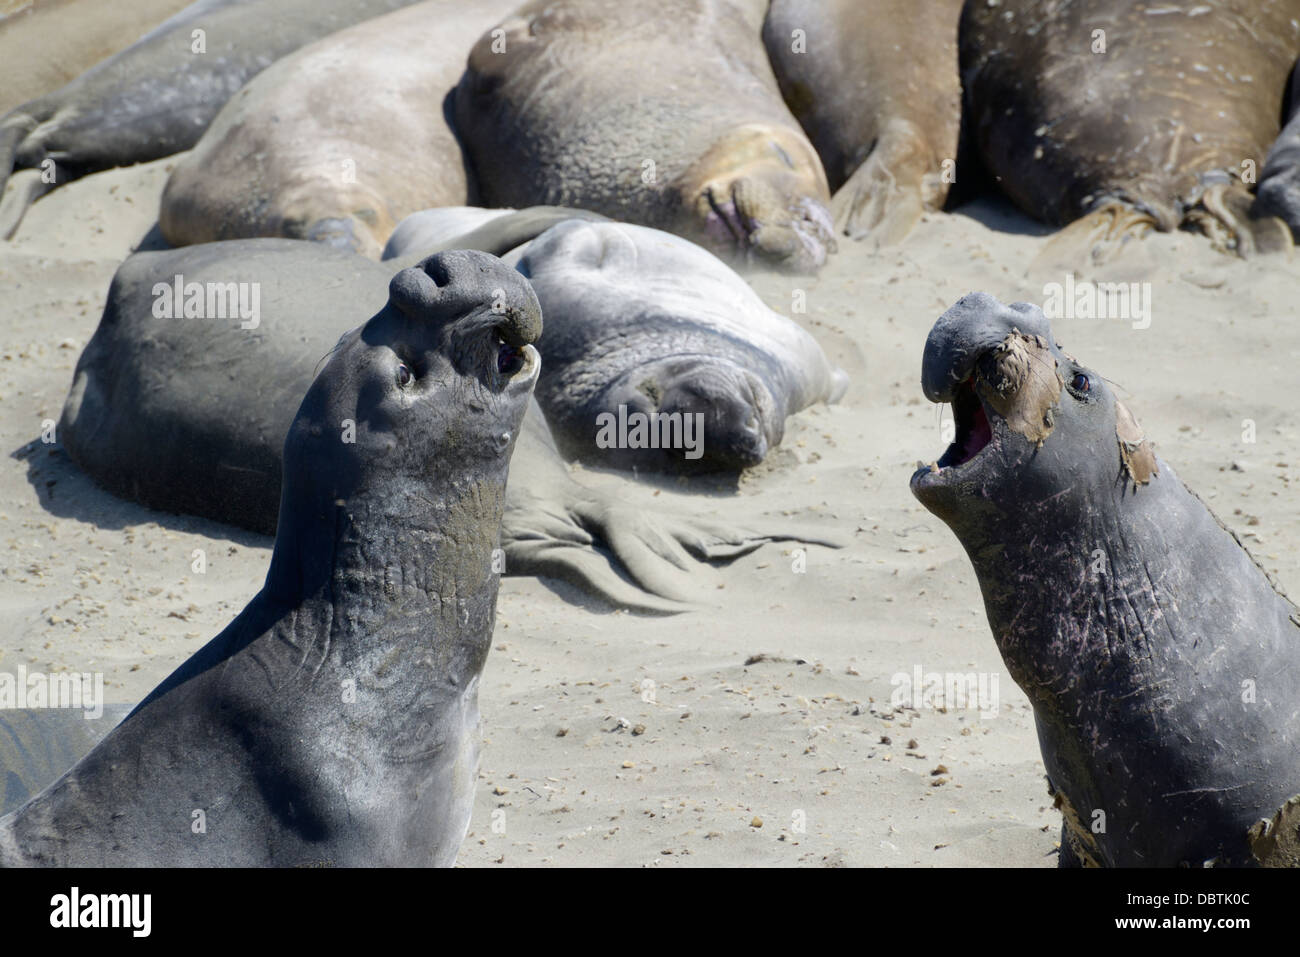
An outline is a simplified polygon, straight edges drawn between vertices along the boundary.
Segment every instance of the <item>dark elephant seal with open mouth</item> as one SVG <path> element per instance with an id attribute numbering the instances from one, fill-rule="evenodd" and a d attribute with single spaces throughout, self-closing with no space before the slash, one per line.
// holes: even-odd
<path id="1" fill-rule="evenodd" d="M 274 533 L 280 506 L 281 454 L 290 422 L 319 365 L 343 332 L 383 304 L 389 280 L 407 261 L 377 263 L 353 253 L 299 240 L 258 239 L 223 242 L 131 255 L 116 272 L 99 326 L 80 357 L 57 434 L 71 459 L 109 492 L 154 508 L 214 519 L 265 534 Z M 777 539 L 831 544 L 826 535 L 799 523 L 765 520 L 750 529 L 663 508 L 642 510 L 613 493 L 578 484 L 563 462 L 542 414 L 534 402 L 518 435 L 507 489 L 502 541 L 505 575 L 541 575 L 563 581 L 617 606 L 652 612 L 679 612 L 701 602 L 698 563 L 727 561 Z M 185 289 L 191 282 L 200 293 L 195 316 L 182 319 Z M 163 288 L 174 289 L 177 275 L 182 279 L 182 297 L 163 304 Z M 249 319 L 238 314 L 239 290 L 249 295 Z"/>
<path id="2" fill-rule="evenodd" d="M 920 6 L 910 0 L 773 0 L 764 27 L 764 40 L 786 101 L 808 134 L 822 160 L 833 197 L 832 210 L 837 228 L 851 236 L 890 244 L 904 238 L 924 212 L 942 208 L 954 178 L 961 116 L 961 90 L 957 69 L 957 26 L 963 0 L 932 0 Z"/>
<path id="3" fill-rule="evenodd" d="M 1032 701 L 1046 771 L 1064 817 L 1060 863 L 1118 866 L 1289 864 L 1300 816 L 1283 806 L 1300 791 L 1300 615 L 1234 537 L 1153 451 L 1133 415 L 1116 399 L 1103 377 L 1060 350 L 1040 309 L 1024 302 L 1006 306 L 986 294 L 971 294 L 940 316 L 926 343 L 921 384 L 930 401 L 952 403 L 957 438 L 937 463 L 918 469 L 910 484 L 918 500 L 953 529 L 976 569 L 991 629 L 1010 674 Z"/>
<path id="4" fill-rule="evenodd" d="M 816 152 L 783 102 L 759 35 L 768 0 L 662 0 L 654 5 L 606 0 L 534 0 L 482 37 L 470 52 L 468 66 L 455 95 L 455 124 L 472 164 L 484 205 L 503 207 L 550 205 L 584 208 L 616 220 L 668 230 L 740 257 L 800 272 L 815 272 L 833 246 L 826 179 Z"/>
<path id="5" fill-rule="evenodd" d="M 1300 47 L 1300 0 L 1224 0 L 1214 3 L 1134 3 L 1129 0 L 1004 0 L 1000 3 L 969 2 L 963 13 L 959 44 L 967 117 L 978 152 L 1007 195 L 1028 214 L 1052 225 L 1076 224 L 1055 242 L 1077 262 L 1089 255 L 1113 257 L 1125 238 L 1184 225 L 1206 233 L 1218 247 L 1244 255 L 1290 248 L 1290 234 L 1278 219 L 1251 217 L 1253 184 L 1277 135 L 1287 79 Z"/>
<path id="6" fill-rule="evenodd" d="M 736 471 L 759 464 L 782 440 L 786 418 L 817 402 L 838 400 L 848 385 L 847 375 L 831 364 L 815 339 L 795 322 L 769 309 L 746 282 L 723 262 L 696 244 L 661 231 L 618 223 L 566 222 L 552 227 L 528 245 L 516 267 L 531 280 L 548 317 L 548 332 L 539 346 L 545 361 L 537 396 L 564 453 L 594 464 L 667 472 Z"/>
<path id="7" fill-rule="evenodd" d="M 73 769 L 0 823 L 0 864 L 63 866 L 451 865 L 468 828 L 477 773 L 479 738 L 478 685 L 492 636 L 499 576 L 494 568 L 510 457 L 540 366 L 533 342 L 541 332 L 541 310 L 527 282 L 487 253 L 455 252 L 436 256 L 393 277 L 388 303 L 362 327 L 344 335 L 305 396 L 284 443 L 284 478 L 275 548 L 264 587 L 230 626 L 181 666 Z"/>
<path id="8" fill-rule="evenodd" d="M 11 237 L 29 204 L 55 186 L 103 169 L 145 162 L 190 149 L 220 109 L 249 79 L 281 57 L 308 42 L 359 21 L 408 4 L 414 0 L 199 0 L 120 52 L 92 68 L 62 88 L 21 105 L 0 120 L 0 191 L 13 170 L 28 168 L 0 208 L 0 237 Z M 194 30 L 204 31 L 203 52 L 196 52 Z M 47 159 L 54 163 L 47 176 L 39 169 Z"/>

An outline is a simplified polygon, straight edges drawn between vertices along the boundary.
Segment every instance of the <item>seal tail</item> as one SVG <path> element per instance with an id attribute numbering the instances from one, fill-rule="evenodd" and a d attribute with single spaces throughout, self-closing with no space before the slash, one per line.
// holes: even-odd
<path id="1" fill-rule="evenodd" d="M 9 239 L 17 228 L 28 206 L 49 189 L 48 185 L 41 182 L 39 173 L 33 176 L 13 175 L 18 150 L 39 125 L 35 116 L 28 112 L 12 112 L 0 122 L 0 195 L 4 195 L 6 188 L 12 178 L 15 182 L 12 191 L 0 203 L 0 238 Z"/>

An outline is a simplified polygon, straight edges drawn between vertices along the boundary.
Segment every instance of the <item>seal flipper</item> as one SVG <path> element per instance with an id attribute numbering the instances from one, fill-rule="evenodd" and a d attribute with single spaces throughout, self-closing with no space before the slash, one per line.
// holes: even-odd
<path id="1" fill-rule="evenodd" d="M 1287 800 L 1271 819 L 1261 819 L 1247 831 L 1247 838 L 1256 861 L 1263 867 L 1300 867 L 1300 794 Z"/>
<path id="2" fill-rule="evenodd" d="M 11 239 L 21 223 L 27 211 L 36 200 L 54 188 L 55 184 L 45 182 L 42 178 L 41 171 L 34 169 L 24 169 L 9 178 L 10 188 L 0 203 L 0 239 Z"/>
<path id="3" fill-rule="evenodd" d="M 927 159 L 922 148 L 923 140 L 913 125 L 905 120 L 892 120 L 867 157 L 834 195 L 831 209 L 837 232 L 857 240 L 870 239 L 878 245 L 892 245 L 902 241 L 919 221 L 926 207 L 924 186 L 928 172 Z"/>
<path id="4" fill-rule="evenodd" d="M 1029 266 L 1028 273 L 1055 272 L 1083 264 L 1101 265 L 1112 261 L 1128 250 L 1130 242 L 1141 239 L 1157 226 L 1155 217 L 1118 201 L 1107 203 L 1071 223 L 1052 236 L 1044 245 Z"/>
<path id="5" fill-rule="evenodd" d="M 1197 204 L 1187 213 L 1186 222 L 1190 227 L 1206 235 L 1219 251 L 1247 258 L 1255 255 L 1279 253 L 1289 256 L 1293 243 L 1290 229 L 1284 221 L 1271 215 L 1261 215 L 1255 208 L 1255 199 L 1242 185 L 1217 183 L 1207 188 Z"/>

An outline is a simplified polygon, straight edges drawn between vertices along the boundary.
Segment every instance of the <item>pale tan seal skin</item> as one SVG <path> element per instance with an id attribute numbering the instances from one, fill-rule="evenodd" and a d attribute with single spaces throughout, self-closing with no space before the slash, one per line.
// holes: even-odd
<path id="1" fill-rule="evenodd" d="M 803 126 L 821 157 L 834 198 L 832 208 L 837 229 L 852 237 L 891 244 L 904 238 L 924 212 L 942 209 L 956 174 L 961 114 L 961 89 L 958 75 L 957 30 L 963 0 L 813 0 L 773 0 L 762 34 L 786 103 Z"/>
<path id="2" fill-rule="evenodd" d="M 1291 248 L 1290 233 L 1278 219 L 1251 217 L 1252 186 L 1278 133 L 1287 78 L 1300 48 L 1300 0 L 1223 0 L 1217 3 L 1134 3 L 1130 0 L 1058 0 L 1047 15 L 1041 0 L 1004 0 L 1000 4 L 970 3 L 964 10 L 959 37 L 961 69 L 972 133 L 983 161 L 1015 204 L 1042 221 L 1072 227 L 1052 242 L 1060 250 L 1104 260 L 1116 254 L 1125 241 L 1153 228 L 1166 231 L 1185 226 L 1205 232 L 1219 248 L 1242 255 Z"/>
<path id="3" fill-rule="evenodd" d="M 229 101 L 192 152 L 176 167 L 164 191 L 158 224 L 172 246 L 238 238 L 277 237 L 310 239 L 346 247 L 378 260 L 389 234 L 406 215 L 433 206 L 463 205 L 469 201 L 469 186 L 460 148 L 445 118 L 443 102 L 463 70 L 465 53 L 485 29 L 516 4 L 517 0 L 428 0 L 326 37 L 269 67 Z"/>
<path id="4" fill-rule="evenodd" d="M 582 208 L 622 221 L 676 233 L 720 251 L 804 272 L 815 270 L 833 247 L 827 180 L 815 151 L 782 100 L 759 35 L 767 0 L 665 0 L 652 4 L 607 0 L 538 0 L 525 6 L 475 45 L 455 97 L 455 123 L 473 167 L 485 206 L 553 205 Z"/>
<path id="5" fill-rule="evenodd" d="M 125 48 L 149 30 L 186 6 L 190 0 L 134 0 L 130 3 L 107 4 L 102 0 L 38 0 L 0 19 L 0 64 L 4 64 L 3 81 L 0 85 L 0 116 L 23 103 L 61 87 L 92 66 Z"/>

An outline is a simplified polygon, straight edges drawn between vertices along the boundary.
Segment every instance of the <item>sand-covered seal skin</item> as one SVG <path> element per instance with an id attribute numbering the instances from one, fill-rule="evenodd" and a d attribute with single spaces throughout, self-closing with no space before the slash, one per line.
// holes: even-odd
<path id="1" fill-rule="evenodd" d="M 563 222 L 530 242 L 517 267 L 533 284 L 548 316 L 548 331 L 539 347 L 546 359 L 536 395 L 564 453 L 593 464 L 667 472 L 736 471 L 759 464 L 782 439 L 786 418 L 814 403 L 837 400 L 847 387 L 847 375 L 832 365 L 812 336 L 791 320 L 770 310 L 740 276 L 707 250 L 663 231 L 617 223 Z M 638 421 L 648 427 L 638 436 Z"/>
<path id="2" fill-rule="evenodd" d="M 407 260 L 378 263 L 349 252 L 301 240 L 255 238 L 131 255 L 116 272 L 99 326 L 80 357 L 57 433 L 68 456 L 100 485 L 116 495 L 160 510 L 202 516 L 265 534 L 274 534 L 280 504 L 281 452 L 290 423 L 321 362 L 345 330 L 383 305 L 391 277 Z M 517 438 L 507 490 L 502 542 L 506 575 L 537 575 L 557 579 L 616 607 L 656 613 L 682 612 L 713 597 L 700 594 L 699 562 L 725 562 L 776 539 L 838 545 L 821 530 L 796 522 L 757 521 L 754 527 L 739 527 L 659 506 L 653 511 L 634 506 L 616 494 L 579 484 L 570 474 L 535 401 Z M 235 314 L 186 319 L 156 318 L 159 284 L 174 287 L 177 276 L 199 288 L 259 289 L 257 326 Z"/>
<path id="3" fill-rule="evenodd" d="M 851 236 L 890 244 L 904 238 L 925 211 L 942 209 L 955 176 L 961 113 L 961 91 L 957 66 L 957 25 L 964 0 L 935 0 L 919 6 L 909 0 L 773 0 L 762 33 L 786 103 L 803 126 L 823 162 L 833 198 L 832 209 L 837 229 Z"/>
<path id="4" fill-rule="evenodd" d="M 485 29 L 518 4 L 517 0 L 426 0 L 323 37 L 274 63 L 230 98 L 190 153 L 179 161 L 164 190 L 159 217 L 160 230 L 172 246 L 263 236 L 308 239 L 348 248 L 377 259 L 393 229 L 404 217 L 427 207 L 469 203 L 470 187 L 461 148 L 444 112 L 444 101 L 463 73 L 466 53 Z"/>
<path id="5" fill-rule="evenodd" d="M 451 865 L 469 824 L 479 749 L 478 683 L 491 640 L 499 576 L 494 569 L 510 457 L 539 369 L 540 308 L 526 281 L 487 254 L 452 251 L 394 275 L 387 304 L 363 326 L 343 336 L 304 397 L 284 443 L 284 476 L 276 543 L 264 587 L 232 624 L 159 685 L 121 725 L 57 782 L 0 823 L 0 863 L 7 865 L 91 866 Z"/>
<path id="6" fill-rule="evenodd" d="M 614 0 L 534 0 L 477 41 L 455 95 L 454 120 L 475 173 L 483 205 L 501 207 L 552 205 L 582 208 L 622 221 L 668 230 L 709 245 L 720 253 L 803 273 L 816 271 L 834 246 L 825 175 L 815 151 L 783 102 L 759 35 L 768 0 L 667 0 L 651 5 Z M 647 80 L 646 64 L 654 64 L 654 81 Z"/>
<path id="7" fill-rule="evenodd" d="M 1220 248 L 1243 255 L 1290 248 L 1290 235 L 1276 218 L 1252 218 L 1252 186 L 1277 135 L 1287 80 L 1300 45 L 1300 0 L 1225 0 L 1215 3 L 1142 4 L 1123 0 L 1061 0 L 1045 7 L 1039 0 L 1005 0 L 999 4 L 966 3 L 958 41 L 967 115 L 976 150 L 1009 197 L 1028 214 L 1051 225 L 1078 224 L 1060 242 L 1082 242 L 1085 255 L 1100 241 L 1105 256 L 1113 256 L 1124 239 L 1154 228 L 1166 231 L 1185 226 L 1202 231 Z"/>
<path id="8" fill-rule="evenodd" d="M 13 169 L 28 169 L 0 209 L 0 236 L 11 237 L 28 205 L 53 187 L 95 171 L 149 161 L 193 147 L 218 111 L 249 79 L 286 54 L 315 39 L 368 18 L 406 5 L 414 0 L 198 0 L 123 50 L 57 90 L 25 103 L 0 120 L 0 190 Z M 47 183 L 38 170 L 46 159 L 53 160 L 53 180 Z M 204 52 L 196 52 L 194 30 L 203 30 Z"/>
<path id="9" fill-rule="evenodd" d="M 983 293 L 967 295 L 939 318 L 926 343 L 921 383 L 929 400 L 953 404 L 957 438 L 938 462 L 918 469 L 910 484 L 918 500 L 953 529 L 975 568 L 993 635 L 1009 672 L 1032 701 L 1045 767 L 1065 820 L 1060 863 L 1123 866 L 1236 865 L 1277 862 L 1253 830 L 1261 819 L 1273 819 L 1300 787 L 1300 615 L 1232 534 L 1161 458 L 1103 377 L 1060 350 L 1040 309 L 1024 302 L 1007 306 Z"/>

